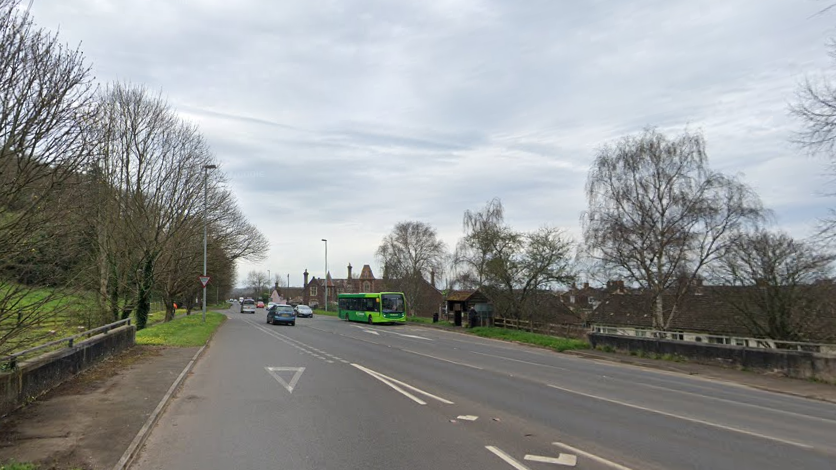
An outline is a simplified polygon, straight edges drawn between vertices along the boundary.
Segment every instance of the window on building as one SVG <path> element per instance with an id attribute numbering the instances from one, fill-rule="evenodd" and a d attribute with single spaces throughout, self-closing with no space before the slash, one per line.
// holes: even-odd
<path id="1" fill-rule="evenodd" d="M 310 289 L 310 295 L 312 296 L 316 296 L 317 294 L 317 287 L 315 286 L 311 286 Z"/>
<path id="2" fill-rule="evenodd" d="M 371 288 L 371 283 L 368 281 L 364 281 L 363 286 L 363 292 L 366 293 L 370 292 Z"/>
<path id="3" fill-rule="evenodd" d="M 570 300 L 570 304 L 574 304 L 576 303 L 576 299 L 574 295 L 570 295 L 569 300 Z"/>

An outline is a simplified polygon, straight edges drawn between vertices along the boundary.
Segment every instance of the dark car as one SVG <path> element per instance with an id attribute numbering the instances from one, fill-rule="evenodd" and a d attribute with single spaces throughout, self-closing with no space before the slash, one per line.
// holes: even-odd
<path id="1" fill-rule="evenodd" d="M 294 308 L 294 309 L 296 313 L 297 317 L 305 317 L 312 318 L 313 316 L 313 311 L 309 306 L 305 305 L 299 305 Z"/>
<path id="2" fill-rule="evenodd" d="M 281 304 L 279 305 L 275 305 L 270 308 L 267 313 L 267 323 L 272 324 L 283 323 L 295 326 L 296 315 L 293 308 L 289 305 Z"/>

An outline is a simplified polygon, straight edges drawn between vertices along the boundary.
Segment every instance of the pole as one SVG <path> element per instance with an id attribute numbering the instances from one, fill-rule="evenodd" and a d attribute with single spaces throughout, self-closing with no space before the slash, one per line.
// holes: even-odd
<path id="1" fill-rule="evenodd" d="M 203 277 L 207 276 L 207 192 L 208 172 L 208 168 L 204 166 L 204 212 L 203 249 Z M 202 294 L 202 322 L 205 323 L 206 319 L 207 302 L 206 301 L 206 284 L 204 284 Z"/>
<path id="2" fill-rule="evenodd" d="M 325 270 L 324 279 L 325 289 L 324 293 L 325 297 L 325 311 L 328 311 L 328 286 L 327 281 L 328 270 L 327 243 L 327 239 L 322 239 L 323 242 L 325 242 Z"/>
<path id="3" fill-rule="evenodd" d="M 208 204 L 207 202 L 208 170 L 217 168 L 216 165 L 211 164 L 203 166 L 204 172 L 204 201 L 203 216 L 204 220 L 203 241 L 203 276 L 207 277 L 207 234 L 208 216 L 207 218 Z M 202 322 L 205 323 L 207 306 L 206 297 L 207 287 L 204 283 L 202 291 Z"/>

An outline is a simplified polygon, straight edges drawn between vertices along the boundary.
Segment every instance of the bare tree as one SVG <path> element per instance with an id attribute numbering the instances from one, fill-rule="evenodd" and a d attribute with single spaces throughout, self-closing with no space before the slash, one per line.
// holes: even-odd
<path id="1" fill-rule="evenodd" d="M 75 229 L 61 224 L 71 218 L 63 216 L 62 200 L 78 182 L 77 174 L 86 164 L 89 148 L 85 127 L 92 110 L 92 78 L 80 52 L 62 45 L 56 35 L 37 28 L 27 14 L 17 11 L 17 0 L 0 0 L 0 354 L 40 339 L 25 334 L 46 317 L 59 313 L 55 306 L 65 305 L 65 299 L 53 271 L 34 273 L 33 268 L 42 270 L 47 259 L 44 250 L 55 246 L 54 241 L 43 233 L 60 233 L 62 229 Z M 35 286 L 25 282 L 51 284 L 40 288 L 38 295 L 33 295 Z M 69 244 L 65 248 L 69 251 L 75 248 Z M 61 268 L 53 263 L 50 268 Z"/>
<path id="2" fill-rule="evenodd" d="M 831 77 L 823 76 L 816 78 L 809 77 L 797 88 L 795 101 L 790 107 L 790 111 L 801 123 L 803 127 L 794 137 L 793 141 L 813 155 L 821 156 L 828 160 L 828 170 L 831 175 L 836 174 L 836 86 Z M 822 220 L 820 235 L 827 239 L 833 239 L 836 235 L 836 210 L 831 209 L 829 215 Z M 836 59 L 836 40 L 831 40 L 829 45 L 831 58 Z M 831 197 L 836 193 L 830 192 Z M 825 9 L 829 10 L 832 6 Z"/>
<path id="3" fill-rule="evenodd" d="M 438 238 L 435 228 L 423 222 L 413 221 L 404 221 L 396 224 L 391 233 L 384 238 L 377 250 L 377 256 L 383 268 L 383 277 L 388 288 L 404 292 L 410 312 L 414 315 L 421 313 L 434 312 L 437 306 L 427 304 L 426 293 L 428 289 L 436 289 L 427 282 L 433 272 L 441 277 L 447 252 L 446 244 Z"/>
<path id="4" fill-rule="evenodd" d="M 251 290 L 255 298 L 259 298 L 263 295 L 264 291 L 268 286 L 270 280 L 266 272 L 253 270 L 247 274 L 246 284 Z"/>
<path id="5" fill-rule="evenodd" d="M 689 286 L 705 266 L 718 258 L 748 226 L 761 220 L 765 213 L 756 194 L 746 185 L 734 178 L 709 170 L 704 140 L 701 134 L 685 132 L 672 139 L 650 128 L 637 136 L 629 136 L 600 149 L 589 174 L 586 186 L 588 209 L 583 216 L 583 230 L 585 243 L 591 255 L 607 267 L 617 269 L 623 277 L 644 287 L 651 296 L 654 307 L 653 326 L 658 329 L 668 329 Z M 672 291 L 673 304 L 665 308 L 662 293 Z"/>
<path id="6" fill-rule="evenodd" d="M 481 211 L 476 212 L 466 211 L 464 217 L 465 235 L 457 245 L 456 258 L 459 275 L 462 279 L 479 280 L 479 285 L 492 300 L 497 314 L 518 319 L 539 317 L 548 314 L 540 307 L 556 285 L 571 282 L 574 278 L 572 264 L 573 244 L 561 230 L 551 227 L 545 227 L 529 233 L 515 231 L 504 223 L 504 209 L 499 199 L 494 199 Z"/>
<path id="7" fill-rule="evenodd" d="M 113 200 L 105 206 L 114 210 L 97 223 L 110 225 L 112 229 L 105 237 L 111 245 L 123 244 L 129 246 L 129 257 L 116 260 L 117 264 L 108 267 L 108 271 L 115 269 L 135 287 L 134 297 L 138 329 L 144 328 L 150 308 L 151 295 L 155 285 L 155 268 L 159 258 L 171 244 L 179 240 L 177 234 L 202 221 L 203 201 L 204 165 L 214 164 L 214 158 L 204 140 L 197 131 L 196 127 L 179 119 L 161 97 L 151 95 L 140 87 L 132 87 L 118 83 L 111 86 L 101 98 L 98 119 L 102 136 L 98 154 L 102 167 L 102 173 Z M 107 283 L 107 272 L 100 272 L 103 285 Z"/>
<path id="8" fill-rule="evenodd" d="M 754 336 L 779 340 L 800 341 L 815 338 L 823 340 L 820 331 L 831 331 L 836 320 L 833 316 L 832 298 L 836 291 L 831 281 L 832 267 L 836 254 L 819 247 L 795 240 L 786 234 L 761 231 L 738 238 L 713 270 L 713 275 L 726 285 L 739 287 L 723 297 L 739 314 L 744 324 Z"/>

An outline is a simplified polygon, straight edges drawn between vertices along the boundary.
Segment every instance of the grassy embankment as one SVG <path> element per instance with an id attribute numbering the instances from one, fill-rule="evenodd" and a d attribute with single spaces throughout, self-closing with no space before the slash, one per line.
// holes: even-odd
<path id="1" fill-rule="evenodd" d="M 48 342 L 79 334 L 92 327 L 99 326 L 90 315 L 97 310 L 94 294 L 83 292 L 64 296 L 44 302 L 52 293 L 47 289 L 27 289 L 25 294 L 21 300 L 21 304 L 37 305 L 44 303 L 39 308 L 41 319 L 34 325 L 9 344 L 16 350 L 28 349 Z M 148 315 L 147 328 L 164 321 L 165 315 L 165 310 L 160 302 L 152 302 L 152 310 Z M 7 316 L 0 320 L 0 335 L 12 328 L 15 320 L 14 316 Z M 224 309 L 229 308 L 229 304 L 224 302 L 219 305 L 208 307 Z M 135 312 L 132 316 L 132 324 L 136 324 Z M 35 355 L 43 354 L 47 350 L 43 350 L 32 354 Z M 186 311 L 178 309 L 177 314 L 182 315 Z M 59 345 L 51 349 L 56 349 L 64 346 Z M 199 310 L 195 313 L 200 314 Z"/>
<path id="2" fill-rule="evenodd" d="M 225 315 L 215 312 L 207 312 L 205 324 L 202 320 L 202 314 L 198 313 L 174 319 L 170 322 L 156 324 L 137 332 L 135 341 L 139 345 L 157 345 L 181 347 L 203 346 L 215 331 L 226 319 Z"/>

